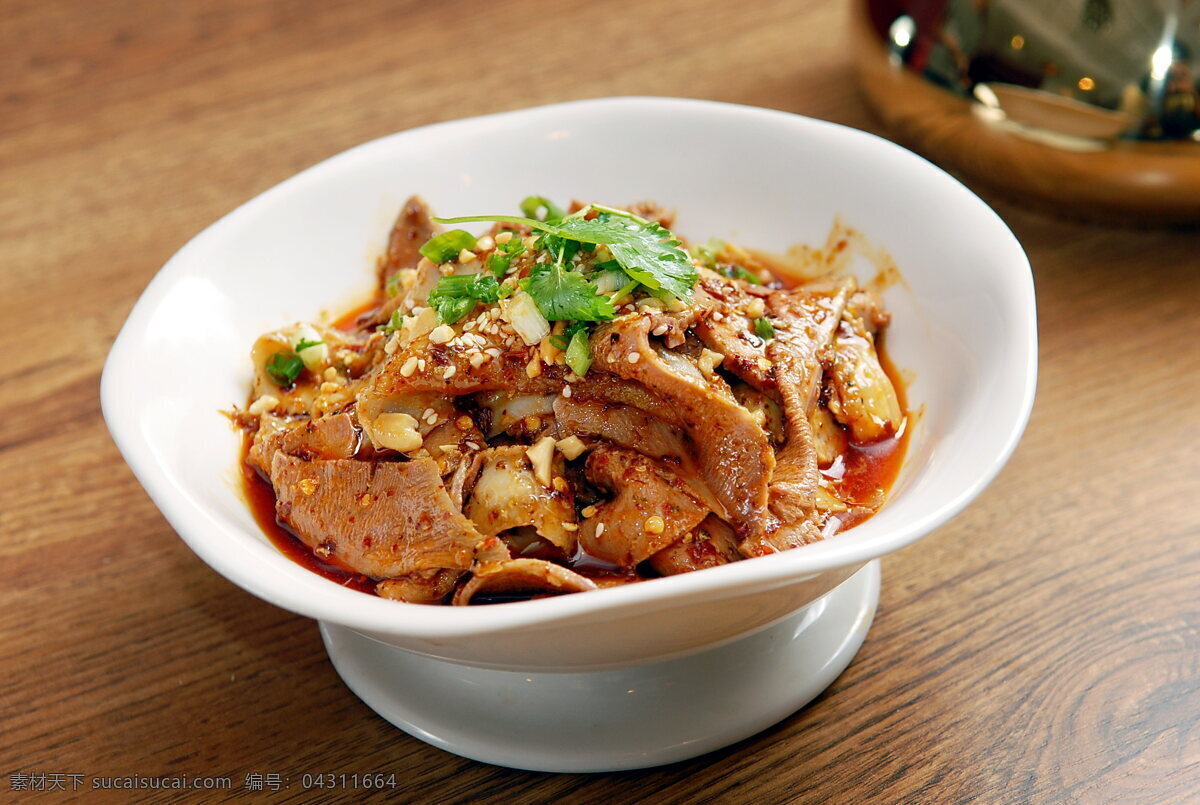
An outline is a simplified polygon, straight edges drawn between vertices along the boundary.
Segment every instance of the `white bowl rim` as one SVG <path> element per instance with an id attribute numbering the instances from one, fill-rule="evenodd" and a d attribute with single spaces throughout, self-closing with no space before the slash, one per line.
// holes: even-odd
<path id="1" fill-rule="evenodd" d="M 350 148 L 296 174 L 234 209 L 187 242 L 156 274 L 131 311 L 106 360 L 101 382 L 101 409 L 114 440 L 140 483 L 180 536 L 202 560 L 237 585 L 274 604 L 300 614 L 370 632 L 450 638 L 556 622 L 584 615 L 664 604 L 681 597 L 733 595 L 752 583 L 763 589 L 831 569 L 861 564 L 906 546 L 955 517 L 994 479 L 1017 445 L 1032 411 L 1037 375 L 1037 336 L 1032 273 L 1025 252 L 1002 219 L 961 183 L 920 156 L 868 132 L 783 111 L 713 101 L 649 96 L 630 96 L 573 101 L 444 122 L 397 132 Z M 939 182 L 992 220 L 1008 254 L 1004 261 L 1021 275 L 1025 318 L 1017 323 L 1026 368 L 1018 400 L 1005 422 L 994 423 L 1007 433 L 1001 450 L 995 453 L 984 472 L 922 516 L 868 542 L 844 542 L 834 539 L 798 549 L 718 568 L 590 592 L 487 607 L 442 607 L 394 602 L 330 584 L 320 597 L 289 584 L 287 567 L 309 572 L 281 553 L 271 567 L 251 567 L 239 558 L 238 541 L 245 535 L 214 518 L 158 472 L 148 444 L 122 420 L 117 403 L 117 386 L 135 351 L 134 340 L 170 287 L 171 267 L 208 240 L 219 237 L 228 222 L 270 204 L 281 195 L 295 192 L 350 163 L 370 158 L 417 134 L 487 124 L 530 124 L 577 111 L 599 108 L 614 114 L 624 111 L 699 111 L 709 115 L 739 117 L 754 124 L 838 130 L 838 136 L 870 142 L 872 147 L 892 150 L 895 159 L 923 162 L 930 182 Z"/>

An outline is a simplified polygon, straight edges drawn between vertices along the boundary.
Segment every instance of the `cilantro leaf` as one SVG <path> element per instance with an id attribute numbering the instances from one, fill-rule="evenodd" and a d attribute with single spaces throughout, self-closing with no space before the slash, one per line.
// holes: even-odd
<path id="1" fill-rule="evenodd" d="M 757 336 L 765 340 L 769 340 L 775 336 L 775 331 L 773 326 L 768 318 L 763 317 L 754 320 L 754 331 Z"/>
<path id="2" fill-rule="evenodd" d="M 430 306 L 437 310 L 440 324 L 453 324 L 468 314 L 480 302 L 487 304 L 499 301 L 500 289 L 495 277 L 489 274 L 478 273 L 474 274 L 441 277 L 437 285 L 430 291 L 428 299 Z"/>
<path id="3" fill-rule="evenodd" d="M 545 263 L 533 265 L 528 277 L 521 280 L 520 285 L 532 298 L 547 321 L 596 321 L 612 319 L 616 313 L 608 297 L 596 294 L 596 287 L 580 273 L 566 269 L 556 264 Z"/>
<path id="4" fill-rule="evenodd" d="M 444 263 L 455 259 L 463 249 L 473 249 L 476 243 L 476 238 L 465 230 L 455 229 L 433 236 L 418 251 L 425 257 L 436 263 Z"/>
<path id="5" fill-rule="evenodd" d="M 590 220 L 580 217 L 568 217 L 556 222 L 509 216 L 472 216 L 435 220 L 441 223 L 460 223 L 484 221 L 496 221 L 521 224 L 568 241 L 606 245 L 613 257 L 629 276 L 652 290 L 664 290 L 683 301 L 690 301 L 692 288 L 698 279 L 696 268 L 689 260 L 680 243 L 671 232 L 655 222 L 645 220 L 619 210 L 595 207 L 602 214 Z"/>
<path id="6" fill-rule="evenodd" d="M 291 387 L 304 369 L 304 363 L 296 353 L 289 351 L 276 351 L 268 360 L 265 365 L 265 370 L 277 384 L 284 388 Z"/>

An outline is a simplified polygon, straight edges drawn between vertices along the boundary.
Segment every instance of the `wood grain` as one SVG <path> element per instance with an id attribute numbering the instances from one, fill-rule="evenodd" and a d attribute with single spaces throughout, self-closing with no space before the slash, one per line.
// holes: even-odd
<path id="1" fill-rule="evenodd" d="M 1085 227 L 997 205 L 1032 257 L 1039 300 L 1042 368 L 1038 400 L 1027 435 L 1006 470 L 966 513 L 922 542 L 886 559 L 880 614 L 857 660 L 817 702 L 759 736 L 709 756 L 655 770 L 590 776 L 533 774 L 485 766 L 435 750 L 386 725 L 345 689 L 326 660 L 313 623 L 257 600 L 208 569 L 179 541 L 121 462 L 100 417 L 96 388 L 105 352 L 140 291 L 170 254 L 216 217 L 303 167 L 366 139 L 415 125 L 559 100 L 619 94 L 696 96 L 776 107 L 877 131 L 854 86 L 845 3 L 798 2 L 437 3 L 111 2 L 8 0 L 0 17 L 0 434 L 0 772 L 230 775 L 238 791 L 247 772 L 287 774 L 292 788 L 259 797 L 282 802 L 312 800 L 296 783 L 304 772 L 396 772 L 395 801 L 492 802 L 660 801 L 665 802 L 1194 802 L 1200 800 L 1200 321 L 1200 235 Z M 4 801 L 64 799 L 4 790 Z M 212 799 L 158 792 L 144 802 Z M 345 789 L 324 799 L 354 803 L 363 794 Z"/>

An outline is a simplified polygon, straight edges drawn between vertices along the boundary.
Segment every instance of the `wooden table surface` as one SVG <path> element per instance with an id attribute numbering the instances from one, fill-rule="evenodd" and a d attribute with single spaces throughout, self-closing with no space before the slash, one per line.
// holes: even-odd
<path id="1" fill-rule="evenodd" d="M 169 256 L 207 223 L 296 171 L 359 142 L 421 124 L 568 99 L 624 94 L 691 96 L 774 107 L 879 131 L 857 91 L 846 46 L 847 5 L 821 2 L 381 2 L 327 3 L 6 0 L 0 18 L 0 625 L 0 800 L 19 803 L 65 796 L 11 791 L 35 775 L 228 775 L 241 795 L 248 772 L 290 777 L 291 788 L 257 795 L 275 802 L 313 799 L 298 783 L 302 773 L 395 771 L 397 801 L 463 801 L 1128 802 L 1200 802 L 1200 315 L 1200 234 L 1105 229 L 1040 217 L 991 198 L 1029 253 L 1035 271 L 1042 343 L 1039 396 L 1026 436 L 1004 472 L 964 514 L 923 541 L 883 560 L 884 586 L 876 622 L 852 666 L 814 704 L 750 740 L 698 759 L 648 771 L 587 776 L 525 773 L 471 762 L 429 747 L 388 725 L 348 692 L 328 663 L 313 622 L 263 603 L 208 569 L 176 537 L 124 465 L 101 420 L 97 386 L 105 353 L 140 291 Z M 149 802 L 202 797 L 142 792 Z M 362 793 L 344 789 L 324 798 L 358 802 Z"/>

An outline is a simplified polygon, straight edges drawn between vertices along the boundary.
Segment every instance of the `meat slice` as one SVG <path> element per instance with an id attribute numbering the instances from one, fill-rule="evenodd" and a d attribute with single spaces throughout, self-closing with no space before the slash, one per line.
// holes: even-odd
<path id="1" fill-rule="evenodd" d="M 847 310 L 843 314 L 834 345 L 834 354 L 830 369 L 831 386 L 833 393 L 829 401 L 829 409 L 837 420 L 849 428 L 855 441 L 862 443 L 873 442 L 895 434 L 901 425 L 903 414 L 892 382 L 883 369 L 875 349 L 874 340 L 863 318 Z"/>
<path id="2" fill-rule="evenodd" d="M 492 536 L 508 530 L 528 525 L 533 526 L 539 535 L 569 555 L 573 553 L 575 540 L 572 526 L 576 520 L 574 502 L 569 487 L 562 490 L 544 486 L 536 479 L 524 446 L 513 445 L 484 450 L 480 457 L 480 470 L 464 512 L 483 535 Z"/>
<path id="3" fill-rule="evenodd" d="M 764 528 L 767 503 L 767 486 L 776 463 L 766 432 L 736 400 L 725 383 L 716 375 L 706 375 L 679 353 L 652 348 L 648 340 L 649 322 L 641 317 L 618 320 L 597 330 L 591 341 L 596 365 L 609 372 L 639 382 L 674 409 L 691 441 L 700 473 L 723 510 L 719 512 L 743 538 Z"/>
<path id="4" fill-rule="evenodd" d="M 262 417 L 248 454 L 248 462 L 265 475 L 269 475 L 274 455 L 278 450 L 308 460 L 317 459 L 347 459 L 354 456 L 361 444 L 361 433 L 349 414 L 343 413 L 314 419 L 290 420 L 268 415 Z"/>
<path id="5" fill-rule="evenodd" d="M 703 300 L 705 314 L 697 319 L 692 330 L 706 346 L 724 356 L 723 367 L 759 390 L 773 389 L 775 384 L 771 372 L 771 364 L 766 355 L 766 341 L 754 332 L 754 320 L 765 315 L 765 303 L 761 295 L 751 293 L 746 285 L 723 277 L 713 272 L 705 271 L 695 293 L 697 300 Z"/>
<path id="6" fill-rule="evenodd" d="M 381 598 L 419 604 L 443 604 L 463 574 L 461 571 L 442 569 L 416 572 L 402 577 L 380 581 L 376 584 L 375 591 Z"/>
<path id="7" fill-rule="evenodd" d="M 694 529 L 672 544 L 650 557 L 649 561 L 656 571 L 664 575 L 673 575 L 727 564 L 741 559 L 735 534 L 732 529 L 715 515 L 710 515 Z"/>
<path id="8" fill-rule="evenodd" d="M 450 500 L 433 460 L 419 457 L 407 462 L 374 462 L 351 460 L 305 460 L 278 451 L 273 457 L 270 476 L 277 498 L 277 514 L 317 556 L 377 579 L 397 578 L 417 572 L 444 569 L 465 570 L 471 565 L 474 547 L 483 537 Z"/>
<path id="9" fill-rule="evenodd" d="M 625 448 L 634 450 L 655 458 L 670 458 L 678 462 L 684 461 L 690 452 L 682 428 L 667 423 L 636 407 L 603 399 L 585 399 L 585 392 L 573 391 L 571 397 L 557 397 L 552 405 L 559 439 L 574 436 L 603 439 Z"/>
<path id="10" fill-rule="evenodd" d="M 766 353 L 771 362 L 785 417 L 785 443 L 776 454 L 777 465 L 769 489 L 770 515 L 767 528 L 763 532 L 741 542 L 739 548 L 745 556 L 758 556 L 814 542 L 821 538 L 816 501 L 820 479 L 817 454 L 810 419 L 823 371 L 821 358 L 828 348 L 853 283 L 847 280 L 827 295 L 793 291 L 772 294 L 767 301 L 776 336 L 767 342 Z"/>
<path id="11" fill-rule="evenodd" d="M 579 534 L 580 543 L 586 552 L 597 558 L 625 568 L 631 568 L 674 542 L 701 522 L 711 510 L 683 480 L 660 463 L 634 451 L 612 447 L 601 447 L 591 453 L 585 465 L 585 473 L 591 482 L 614 493 L 613 500 L 596 506 L 597 514 L 583 522 Z"/>
<path id="12" fill-rule="evenodd" d="M 422 257 L 418 249 L 439 230 L 432 220 L 429 208 L 419 196 L 413 196 L 406 200 L 390 234 L 386 253 L 378 268 L 379 289 L 386 289 L 389 279 L 400 270 L 415 268 Z"/>
<path id="13" fill-rule="evenodd" d="M 479 594 L 530 596 L 583 592 L 597 589 L 597 585 L 590 580 L 564 567 L 543 560 L 528 558 L 519 558 L 480 568 L 455 594 L 453 604 L 457 606 L 469 605 L 473 597 Z"/>

